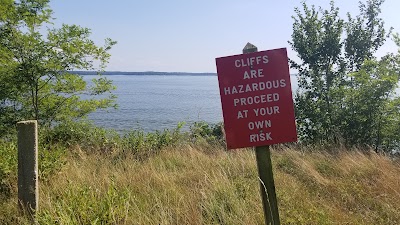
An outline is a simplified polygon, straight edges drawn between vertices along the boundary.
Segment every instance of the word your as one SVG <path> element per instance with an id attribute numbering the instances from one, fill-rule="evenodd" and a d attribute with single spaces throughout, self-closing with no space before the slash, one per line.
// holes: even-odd
<path id="1" fill-rule="evenodd" d="M 253 110 L 255 114 L 255 116 L 263 116 L 275 114 L 279 114 L 280 113 L 279 108 L 279 106 L 269 106 L 271 107 L 266 107 L 254 109 Z"/>

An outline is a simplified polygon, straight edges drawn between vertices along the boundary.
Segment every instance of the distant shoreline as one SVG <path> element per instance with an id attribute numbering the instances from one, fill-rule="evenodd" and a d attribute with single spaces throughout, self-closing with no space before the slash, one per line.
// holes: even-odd
<path id="1" fill-rule="evenodd" d="M 133 72 L 113 71 L 106 71 L 101 73 L 103 75 L 130 75 L 141 76 L 145 75 L 160 76 L 217 76 L 217 73 L 200 73 L 180 72 L 156 72 L 152 71 L 138 72 Z M 81 75 L 97 75 L 97 71 L 73 71 L 73 73 Z"/>
<path id="2" fill-rule="evenodd" d="M 184 72 L 157 72 L 153 71 L 135 72 L 114 71 L 107 71 L 100 73 L 103 75 L 123 75 L 144 76 L 217 76 L 217 73 L 210 73 L 206 72 L 202 73 Z M 80 75 L 97 75 L 97 71 L 72 71 L 72 73 Z M 290 74 L 290 76 L 294 76 L 297 74 Z"/>

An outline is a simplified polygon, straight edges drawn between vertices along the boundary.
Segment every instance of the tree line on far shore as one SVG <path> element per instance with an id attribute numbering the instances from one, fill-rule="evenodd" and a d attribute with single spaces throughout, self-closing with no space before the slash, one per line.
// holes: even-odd
<path id="1" fill-rule="evenodd" d="M 143 75 L 150 76 L 215 76 L 218 74 L 214 73 L 204 73 L 176 72 L 172 72 L 152 71 L 134 72 L 114 71 L 105 71 L 100 74 L 105 75 L 132 75 L 139 76 Z M 73 71 L 74 74 L 83 75 L 98 75 L 98 71 Z"/>

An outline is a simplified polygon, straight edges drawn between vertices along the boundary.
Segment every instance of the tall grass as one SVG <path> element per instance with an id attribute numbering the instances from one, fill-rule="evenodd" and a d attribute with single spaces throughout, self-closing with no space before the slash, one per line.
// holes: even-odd
<path id="1" fill-rule="evenodd" d="M 250 148 L 226 152 L 223 147 L 203 135 L 176 138 L 178 141 L 160 145 L 156 140 L 171 140 L 167 138 L 144 136 L 143 141 L 146 151 L 153 150 L 151 154 L 142 154 L 140 149 L 135 150 L 138 136 L 131 134 L 131 140 L 121 147 L 122 140 L 117 140 L 109 152 L 93 151 L 94 147 L 72 143 L 64 153 L 57 153 L 58 167 L 51 167 L 51 161 L 56 159 L 50 156 L 58 147 L 52 150 L 47 149 L 48 155 L 43 156 L 42 162 L 47 162 L 47 172 L 40 181 L 40 209 L 37 216 L 38 224 L 260 224 L 264 222 L 254 153 Z M 356 150 L 329 153 L 320 151 L 309 151 L 304 148 L 296 149 L 277 145 L 272 152 L 272 157 L 280 216 L 283 224 L 400 224 L 400 163 L 385 156 Z M 21 224 L 28 223 L 25 216 L 18 211 L 16 200 L 15 177 L 7 180 L 10 187 L 7 196 L 3 192 L 0 204 L 0 224 Z M 0 152 L 10 151 L 6 155 L 15 153 L 15 145 L 3 143 Z M 173 135 L 173 132 L 164 136 Z"/>

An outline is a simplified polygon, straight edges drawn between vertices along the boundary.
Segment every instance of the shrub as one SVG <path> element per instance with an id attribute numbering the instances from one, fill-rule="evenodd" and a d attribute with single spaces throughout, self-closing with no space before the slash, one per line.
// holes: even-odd
<path id="1" fill-rule="evenodd" d="M 198 122 L 194 122 L 190 127 L 190 136 L 192 141 L 195 142 L 200 140 L 204 140 L 210 144 L 214 144 L 225 145 L 225 140 L 223 131 L 223 127 L 222 123 L 212 124 L 202 121 Z"/>
<path id="2" fill-rule="evenodd" d="M 147 133 L 141 130 L 133 130 L 128 132 L 123 135 L 121 140 L 120 147 L 122 150 L 122 152 L 128 152 L 133 153 L 141 157 L 145 156 L 158 151 L 165 147 L 174 145 L 181 141 L 184 142 L 184 135 L 181 131 L 182 126 L 183 128 L 184 123 L 179 123 L 176 128 L 172 130 L 166 129 L 163 131 L 159 131 L 151 132 Z"/>
<path id="3" fill-rule="evenodd" d="M 1 157 L 0 164 L 0 199 L 10 197 L 13 184 L 16 180 L 17 174 L 17 149 L 16 142 L 14 141 L 7 142 L 3 140 L 0 140 L 0 159 Z"/>

